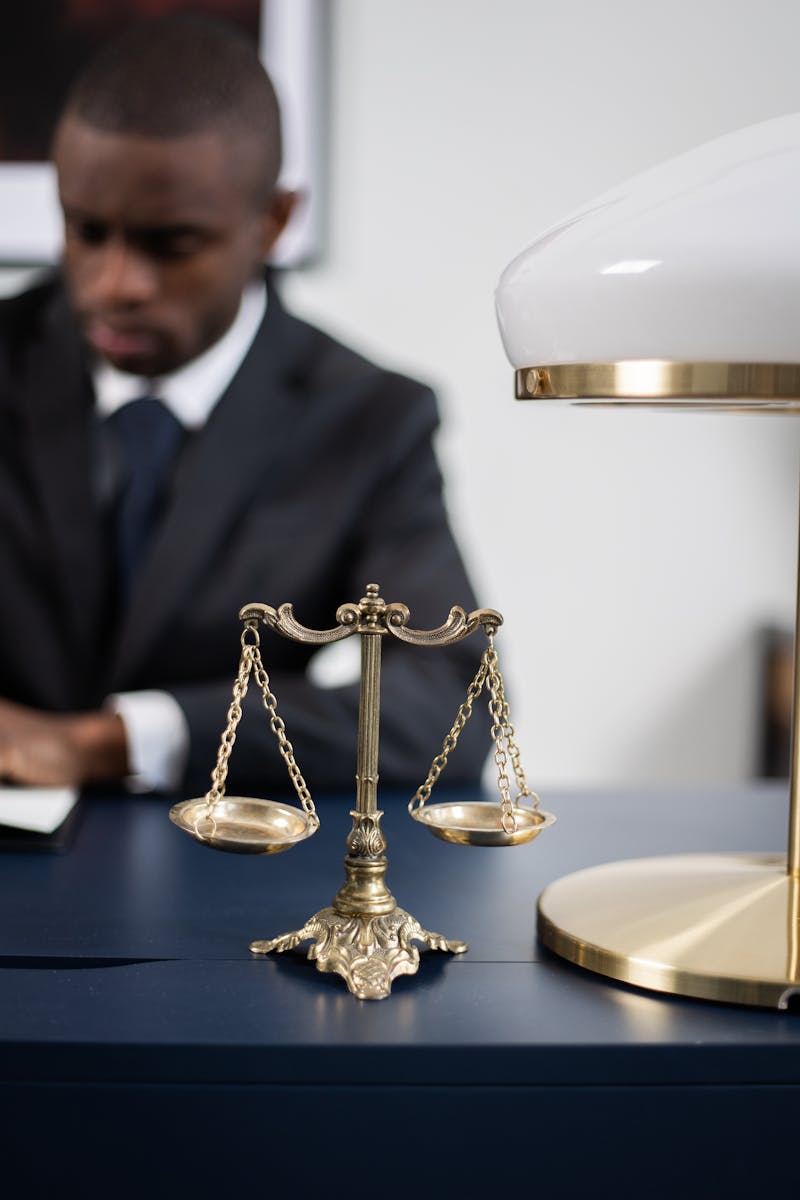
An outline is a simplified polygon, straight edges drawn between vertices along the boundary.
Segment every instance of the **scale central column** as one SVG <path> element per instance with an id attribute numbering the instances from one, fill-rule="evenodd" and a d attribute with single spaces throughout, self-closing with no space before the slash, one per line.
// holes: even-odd
<path id="1" fill-rule="evenodd" d="M 386 843 L 379 825 L 383 814 L 377 807 L 381 659 L 382 639 L 385 635 L 386 605 L 379 595 L 377 585 L 369 584 L 360 605 L 361 670 L 356 779 L 356 809 L 352 811 L 353 825 L 346 843 L 347 855 L 344 861 L 346 881 L 332 902 L 334 911 L 347 916 L 379 916 L 394 912 L 397 903 L 384 881 L 387 868 Z"/>
<path id="2" fill-rule="evenodd" d="M 365 615 L 365 627 L 361 631 L 361 664 L 356 786 L 356 810 L 362 814 L 377 812 L 377 798 L 379 743 L 380 680 L 383 627 L 377 624 L 377 613 L 368 611 Z M 373 600 L 371 589 L 378 590 L 374 585 L 368 585 L 367 595 L 362 603 L 365 607 Z"/>

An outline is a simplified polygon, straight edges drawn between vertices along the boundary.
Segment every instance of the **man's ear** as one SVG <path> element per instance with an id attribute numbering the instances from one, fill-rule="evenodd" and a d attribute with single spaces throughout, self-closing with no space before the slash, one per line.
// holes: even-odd
<path id="1" fill-rule="evenodd" d="M 301 199 L 301 192 L 281 190 L 274 193 L 263 216 L 262 227 L 262 257 L 266 260 L 275 244 L 285 229 L 294 211 Z"/>

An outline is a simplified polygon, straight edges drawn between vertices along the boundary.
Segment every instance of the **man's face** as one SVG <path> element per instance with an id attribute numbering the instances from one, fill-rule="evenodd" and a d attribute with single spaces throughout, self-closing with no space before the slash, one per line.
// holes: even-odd
<path id="1" fill-rule="evenodd" d="M 244 140 L 212 130 L 169 140 L 103 131 L 70 115 L 63 119 L 56 136 L 54 157 L 65 224 L 64 267 L 72 302 L 90 347 L 121 370 L 150 377 L 166 374 L 201 354 L 225 332 L 236 315 L 244 285 L 259 274 L 261 263 L 284 226 L 291 206 L 280 194 L 265 212 L 258 208 Z"/>

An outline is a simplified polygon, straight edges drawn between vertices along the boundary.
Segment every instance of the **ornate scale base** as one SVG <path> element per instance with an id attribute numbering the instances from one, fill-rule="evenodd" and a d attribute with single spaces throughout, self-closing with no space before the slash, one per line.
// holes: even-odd
<path id="1" fill-rule="evenodd" d="M 441 935 L 424 929 L 414 917 L 398 907 L 383 915 L 371 916 L 343 914 L 330 906 L 311 917 L 300 930 L 287 933 L 270 940 L 255 941 L 250 944 L 251 953 L 262 955 L 274 951 L 283 952 L 313 938 L 314 944 L 309 948 L 308 959 L 316 961 L 318 971 L 338 973 L 345 981 L 350 991 L 359 999 L 383 999 L 390 993 L 392 981 L 398 976 L 416 974 L 420 961 L 419 949 L 412 942 L 419 941 L 430 949 L 460 954 L 468 949 L 465 942 L 447 940 Z"/>
<path id="2" fill-rule="evenodd" d="M 618 980 L 657 991 L 721 1001 L 784 1009 L 800 997 L 800 879 L 787 873 L 786 856 L 746 854 L 693 854 L 616 862 L 577 872 L 548 886 L 539 899 L 538 932 L 545 945 L 571 962 Z"/>

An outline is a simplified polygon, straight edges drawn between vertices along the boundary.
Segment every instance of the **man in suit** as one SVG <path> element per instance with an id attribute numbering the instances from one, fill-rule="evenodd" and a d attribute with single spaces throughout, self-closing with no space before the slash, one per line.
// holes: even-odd
<path id="1" fill-rule="evenodd" d="M 55 134 L 54 153 L 66 230 L 63 272 L 0 307 L 0 776 L 21 783 L 84 783 L 127 778 L 140 789 L 204 791 L 216 754 L 238 656 L 238 608 L 247 601 L 291 602 L 304 625 L 330 627 L 339 604 L 360 598 L 368 582 L 378 582 L 386 599 L 404 601 L 417 628 L 440 625 L 452 604 L 475 605 L 447 520 L 431 440 L 437 421 L 435 401 L 427 388 L 374 366 L 286 312 L 262 264 L 288 221 L 296 197 L 279 189 L 280 127 L 274 91 L 249 42 L 216 21 L 181 16 L 138 28 L 102 52 L 71 92 Z M 462 701 L 481 650 L 470 642 L 435 651 L 384 645 L 380 777 L 387 783 L 419 783 Z M 350 786 L 354 774 L 358 685 L 325 688 L 308 678 L 309 649 L 265 632 L 262 655 L 300 766 L 312 787 Z M 230 773 L 240 790 L 286 786 L 285 772 L 257 696 L 240 728 Z M 448 773 L 452 780 L 476 778 L 488 742 L 467 729 Z M 150 456 L 142 467 L 124 431 L 126 418 L 148 408 L 160 425 L 132 435 Z M 137 495 L 142 469 L 147 487 L 157 440 L 170 466 L 157 494 Z M 148 533 L 125 531 L 125 513 L 138 507 L 151 513 Z"/>

